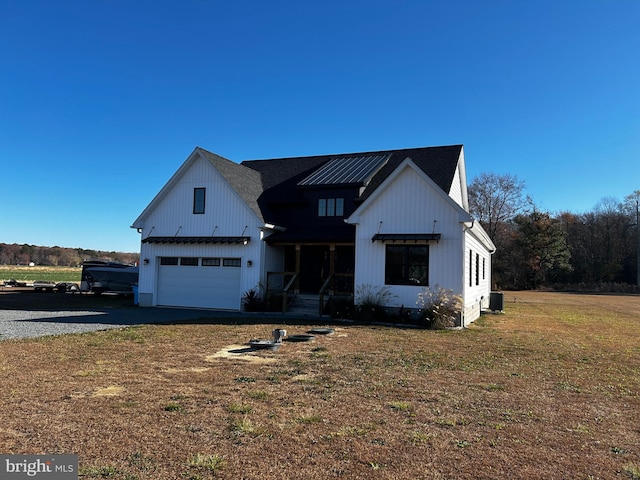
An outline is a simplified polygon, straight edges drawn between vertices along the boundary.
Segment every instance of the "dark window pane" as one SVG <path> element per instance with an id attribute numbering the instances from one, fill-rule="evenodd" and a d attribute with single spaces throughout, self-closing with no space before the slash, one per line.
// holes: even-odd
<path id="1" fill-rule="evenodd" d="M 385 273 L 385 283 L 388 284 L 395 285 L 404 284 L 404 253 L 405 249 L 404 246 L 396 246 L 388 245 L 386 248 Z"/>
<path id="2" fill-rule="evenodd" d="M 422 285 L 428 285 L 428 246 L 424 245 L 422 246 L 407 246 L 407 279 L 409 284 Z"/>
<path id="3" fill-rule="evenodd" d="M 205 214 L 205 204 L 206 188 L 194 188 L 194 193 L 193 214 Z"/>
<path id="4" fill-rule="evenodd" d="M 326 203 L 327 203 L 326 199 L 319 199 L 318 204 L 318 216 L 322 216 L 320 217 L 326 216 L 326 209 L 327 207 Z"/>
<path id="5" fill-rule="evenodd" d="M 161 257 L 160 262 L 161 265 L 178 265 L 178 257 Z"/>
<path id="6" fill-rule="evenodd" d="M 203 258 L 202 261 L 202 266 L 220 266 L 220 258 Z"/>
<path id="7" fill-rule="evenodd" d="M 429 253 L 428 245 L 415 246 L 405 245 L 386 245 L 385 270 L 385 283 L 392 285 L 428 285 L 428 273 L 429 267 L 428 263 Z"/>
<path id="8" fill-rule="evenodd" d="M 241 265 L 241 259 L 239 258 L 227 258 L 223 259 L 223 266 L 226 267 L 240 267 Z"/>
<path id="9" fill-rule="evenodd" d="M 185 266 L 198 266 L 198 258 L 196 257 L 181 257 L 180 261 L 180 265 Z"/>
<path id="10" fill-rule="evenodd" d="M 329 198 L 331 199 L 327 199 L 327 216 L 335 216 L 335 199 L 333 198 Z"/>

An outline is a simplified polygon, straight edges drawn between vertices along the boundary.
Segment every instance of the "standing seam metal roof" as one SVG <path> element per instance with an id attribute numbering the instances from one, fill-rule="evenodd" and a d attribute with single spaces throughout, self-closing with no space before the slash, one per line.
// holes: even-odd
<path id="1" fill-rule="evenodd" d="M 342 185 L 357 184 L 366 183 L 370 178 L 389 158 L 390 154 L 384 155 L 372 155 L 344 156 L 333 158 L 327 163 L 297 184 L 301 186 Z"/>

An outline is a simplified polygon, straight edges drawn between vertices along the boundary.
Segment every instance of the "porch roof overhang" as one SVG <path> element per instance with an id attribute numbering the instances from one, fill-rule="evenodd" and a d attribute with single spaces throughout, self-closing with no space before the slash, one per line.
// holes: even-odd
<path id="1" fill-rule="evenodd" d="M 151 236 L 142 240 L 142 243 L 173 244 L 247 244 L 250 240 L 250 236 Z"/>
<path id="2" fill-rule="evenodd" d="M 438 242 L 441 238 L 441 233 L 395 233 L 385 234 L 377 233 L 372 238 L 372 243 L 378 241 L 385 243 L 425 243 L 430 241 L 434 241 Z"/>
<path id="3" fill-rule="evenodd" d="M 331 227 L 302 227 L 285 229 L 284 231 L 278 231 L 266 237 L 265 240 L 268 244 L 293 244 L 297 243 L 304 244 L 323 244 L 330 243 L 355 244 L 355 226 L 345 224 Z"/>

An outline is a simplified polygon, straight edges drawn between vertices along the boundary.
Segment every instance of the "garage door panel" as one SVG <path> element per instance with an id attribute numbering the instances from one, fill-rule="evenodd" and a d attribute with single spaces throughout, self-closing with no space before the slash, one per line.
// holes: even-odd
<path id="1" fill-rule="evenodd" d="M 160 265 L 158 278 L 157 305 L 226 309 L 239 310 L 241 297 L 240 284 L 241 268 L 235 267 Z"/>

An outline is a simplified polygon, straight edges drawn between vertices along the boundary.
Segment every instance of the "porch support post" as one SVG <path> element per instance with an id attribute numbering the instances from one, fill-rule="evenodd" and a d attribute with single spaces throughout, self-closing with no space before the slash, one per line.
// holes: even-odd
<path id="1" fill-rule="evenodd" d="M 333 296 L 335 288 L 335 280 L 336 280 L 334 276 L 335 271 L 336 249 L 336 245 L 334 244 L 330 244 L 330 275 L 332 279 L 331 283 L 329 287 L 330 292 Z"/>
<path id="2" fill-rule="evenodd" d="M 295 248 L 295 271 L 298 275 L 298 276 L 295 283 L 295 290 L 296 294 L 299 294 L 300 284 L 301 259 L 301 245 L 296 243 Z"/>
<path id="3" fill-rule="evenodd" d="M 330 275 L 333 276 L 335 272 L 335 263 L 336 249 L 336 245 L 334 244 L 330 244 Z"/>

